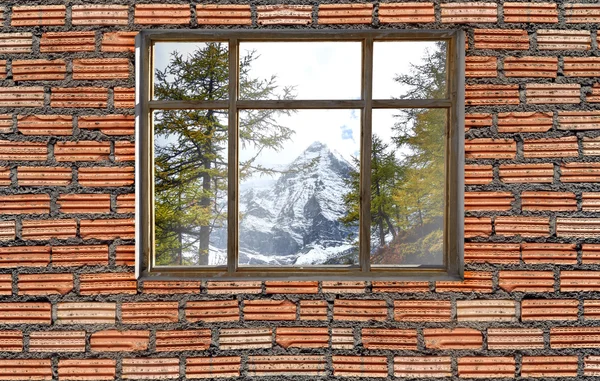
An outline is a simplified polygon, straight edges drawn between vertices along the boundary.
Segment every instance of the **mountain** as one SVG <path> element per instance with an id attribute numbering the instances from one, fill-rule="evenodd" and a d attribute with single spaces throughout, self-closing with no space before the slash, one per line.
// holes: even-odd
<path id="1" fill-rule="evenodd" d="M 243 187 L 240 196 L 239 261 L 240 265 L 306 265 L 331 264 L 355 261 L 353 253 L 355 249 L 348 238 L 358 233 L 357 229 L 349 228 L 338 221 L 345 213 L 342 197 L 348 190 L 345 180 L 349 177 L 351 165 L 338 153 L 329 149 L 326 145 L 320 142 L 314 142 L 299 156 L 285 168 L 279 178 L 269 183 L 263 182 L 260 187 Z"/>

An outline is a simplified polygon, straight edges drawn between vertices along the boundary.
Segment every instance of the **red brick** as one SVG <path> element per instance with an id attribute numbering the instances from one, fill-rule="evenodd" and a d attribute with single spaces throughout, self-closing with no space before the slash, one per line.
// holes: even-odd
<path id="1" fill-rule="evenodd" d="M 58 376 L 60 381 L 86 381 L 90 380 L 109 381 L 114 379 L 116 374 L 116 360 L 112 359 L 77 359 L 73 360 L 67 359 L 60 359 L 58 363 Z"/>
<path id="2" fill-rule="evenodd" d="M 475 49 L 491 49 L 514 50 L 525 50 L 529 49 L 529 38 L 525 30 L 513 29 L 474 29 L 474 45 Z"/>
<path id="3" fill-rule="evenodd" d="M 218 301 L 214 301 L 190 301 L 186 303 L 185 313 L 187 322 L 199 322 L 197 321 L 212 322 L 237 321 L 239 320 L 239 315 L 238 300 L 222 300 Z"/>
<path id="4" fill-rule="evenodd" d="M 392 350 L 417 350 L 417 331 L 413 329 L 390 329 L 368 328 L 362 328 L 361 335 L 363 345 L 366 349 L 373 350 L 381 349 Z"/>
<path id="5" fill-rule="evenodd" d="M 198 25 L 252 25 L 251 10 L 250 5 L 220 4 L 198 4 L 196 7 L 196 14 Z"/>
<path id="6" fill-rule="evenodd" d="M 0 274 L 0 295 L 12 296 L 12 274 Z"/>
<path id="7" fill-rule="evenodd" d="M 240 374 L 241 358 L 238 356 L 220 357 L 214 356 L 209 357 L 197 358 L 187 357 L 185 370 L 187 379 L 210 378 L 239 377 Z"/>
<path id="8" fill-rule="evenodd" d="M 0 350 L 4 352 L 21 352 L 23 349 L 23 334 L 21 331 L 11 330 L 4 330 L 0 332 Z"/>
<path id="9" fill-rule="evenodd" d="M 53 331 L 51 332 L 32 332 L 28 335 L 30 336 L 29 347 L 30 352 L 48 352 L 52 353 L 69 352 L 85 352 L 85 331 Z"/>
<path id="10" fill-rule="evenodd" d="M 359 377 L 382 378 L 386 378 L 388 374 L 387 358 L 383 356 L 337 356 L 332 356 L 333 368 L 333 375 L 336 377 Z"/>
<path id="11" fill-rule="evenodd" d="M 126 141 L 116 141 L 115 144 L 115 151 L 114 155 L 117 162 L 135 161 L 135 143 Z"/>
<path id="12" fill-rule="evenodd" d="M 560 166 L 560 173 L 561 171 L 560 180 L 564 183 L 595 183 L 600 181 L 600 163 L 567 163 Z"/>
<path id="13" fill-rule="evenodd" d="M 143 284 L 143 292 L 149 294 L 190 294 L 199 293 L 200 291 L 201 281 L 145 281 Z"/>
<path id="14" fill-rule="evenodd" d="M 401 3 L 398 2 L 394 3 L 379 3 L 379 19 L 380 23 L 431 23 L 435 22 L 435 15 L 433 2 L 409 2 Z"/>
<path id="15" fill-rule="evenodd" d="M 173 301 L 171 302 L 146 302 L 124 303 L 122 305 L 122 317 L 121 319 L 123 324 L 149 324 L 174 323 L 178 321 L 178 301 Z"/>
<path id="16" fill-rule="evenodd" d="M 533 300 L 523 300 L 521 303 L 521 320 L 526 321 L 548 321 L 552 320 L 571 321 L 577 320 L 578 308 L 578 300 L 560 299 L 541 299 Z"/>
<path id="17" fill-rule="evenodd" d="M 495 218 L 495 230 L 497 235 L 513 236 L 518 235 L 524 237 L 541 237 L 550 235 L 549 218 L 545 217 L 532 217 L 510 216 L 500 216 Z"/>
<path id="18" fill-rule="evenodd" d="M 77 229 L 76 221 L 73 219 L 62 219 L 56 220 L 24 220 L 22 223 L 22 238 L 25 240 L 49 240 L 53 238 L 62 239 L 75 238 Z"/>
<path id="19" fill-rule="evenodd" d="M 129 79 L 129 59 L 125 58 L 107 58 L 105 59 L 77 59 L 73 60 L 73 79 L 78 80 L 106 80 Z"/>
<path id="20" fill-rule="evenodd" d="M 19 115 L 17 118 L 17 128 L 20 133 L 24 135 L 54 135 L 56 136 L 71 135 L 73 130 L 72 120 L 72 116 L 68 115 Z"/>
<path id="21" fill-rule="evenodd" d="M 519 105 L 519 96 L 518 85 L 466 85 L 465 90 L 465 101 L 466 105 L 474 106 L 501 105 Z"/>
<path id="22" fill-rule="evenodd" d="M 57 201 L 61 213 L 71 214 L 84 213 L 110 213 L 110 194 L 61 194 Z"/>
<path id="23" fill-rule="evenodd" d="M 600 291 L 600 272 L 592 271 L 567 271 L 563 270 L 560 274 L 560 292 L 577 292 L 596 291 Z"/>
<path id="24" fill-rule="evenodd" d="M 13 132 L 13 120 L 12 115 L 8 114 L 0 114 L 0 133 L 9 133 Z"/>
<path id="25" fill-rule="evenodd" d="M 550 163 L 544 163 L 540 164 L 501 164 L 499 170 L 500 179 L 505 183 L 552 183 L 554 175 L 554 166 Z"/>
<path id="26" fill-rule="evenodd" d="M 272 328 L 244 328 L 240 329 L 221 329 L 219 333 L 219 348 L 222 350 L 242 350 L 247 349 L 270 348 L 272 347 Z"/>
<path id="27" fill-rule="evenodd" d="M 558 128 L 562 130 L 595 130 L 600 129 L 600 111 L 559 111 L 558 116 L 559 125 Z"/>
<path id="28" fill-rule="evenodd" d="M 469 113 L 465 115 L 465 132 L 470 130 L 472 128 L 492 127 L 492 115 L 488 113 Z"/>
<path id="29" fill-rule="evenodd" d="M 385 300 L 354 300 L 336 299 L 334 302 L 334 306 L 333 311 L 335 320 L 356 321 L 364 321 L 375 320 L 382 321 L 387 320 L 387 306 Z"/>
<path id="30" fill-rule="evenodd" d="M 464 224 L 464 237 L 469 238 L 481 236 L 486 237 L 492 234 L 492 227 L 491 218 L 487 217 L 465 217 Z"/>
<path id="31" fill-rule="evenodd" d="M 600 139 L 596 137 L 597 138 L 593 138 L 583 137 L 583 144 L 582 142 L 584 156 L 600 156 Z"/>
<path id="32" fill-rule="evenodd" d="M 27 167 L 19 166 L 17 169 L 17 178 L 19 186 L 65 186 L 70 184 L 72 179 L 72 172 L 71 168 L 63 167 Z"/>
<path id="33" fill-rule="evenodd" d="M 492 293 L 492 275 L 490 272 L 478 271 L 465 271 L 463 281 L 436 281 L 436 292 L 467 292 L 488 293 Z"/>
<path id="34" fill-rule="evenodd" d="M 470 328 L 456 328 L 452 329 L 444 328 L 427 328 L 423 330 L 424 343 L 427 349 L 447 350 L 452 349 L 482 349 L 483 341 L 482 333 L 478 330 Z"/>
<path id="35" fill-rule="evenodd" d="M 78 245 L 76 246 L 52 246 L 52 262 L 53 266 L 64 267 L 82 266 L 103 265 L 108 265 L 108 245 Z"/>
<path id="36" fill-rule="evenodd" d="M 524 57 L 506 57 L 504 61 L 504 73 L 506 77 L 531 77 L 552 78 L 556 78 L 558 67 L 558 59 L 555 57 L 535 57 L 528 56 Z"/>
<path id="37" fill-rule="evenodd" d="M 296 320 L 296 304 L 287 300 L 245 300 L 243 311 L 245 320 L 261 320 L 265 321 L 284 320 Z"/>
<path id="38" fill-rule="evenodd" d="M 574 77 L 596 77 L 600 76 L 600 57 L 563 57 L 564 63 L 563 72 L 565 76 Z"/>
<path id="39" fill-rule="evenodd" d="M 34 26 L 63 26 L 65 23 L 66 9 L 65 5 L 34 5 L 32 6 L 15 6 L 12 8 L 11 21 L 11 26 L 15 27 Z"/>
<path id="40" fill-rule="evenodd" d="M 43 274 L 19 274 L 18 279 L 18 291 L 19 295 L 34 295 L 67 294 L 73 290 L 73 275 L 65 273 L 61 274 L 54 274 L 47 273 Z"/>
<path id="41" fill-rule="evenodd" d="M 48 151 L 46 143 L 25 142 L 17 141 L 0 140 L 0 160 L 13 161 L 45 161 L 47 158 Z"/>
<path id="42" fill-rule="evenodd" d="M 562 237 L 596 238 L 600 237 L 600 219 L 588 218 L 557 218 L 556 231 L 557 236 Z"/>
<path id="43" fill-rule="evenodd" d="M 73 88 L 51 88 L 51 100 L 50 105 L 54 108 L 106 108 L 108 100 L 108 92 L 106 88 L 96 87 L 77 87 Z"/>
<path id="44" fill-rule="evenodd" d="M 124 358 L 122 361 L 122 379 L 152 380 L 173 379 L 177 379 L 179 376 L 179 358 Z"/>
<path id="45" fill-rule="evenodd" d="M 80 220 L 80 235 L 82 239 L 89 239 L 110 240 L 119 238 L 124 239 L 135 239 L 135 232 L 134 219 L 98 219 L 96 220 Z"/>
<path id="46" fill-rule="evenodd" d="M 116 247 L 116 253 L 115 264 L 118 265 L 130 266 L 134 266 L 135 262 L 135 246 L 131 245 L 121 245 Z"/>
<path id="47" fill-rule="evenodd" d="M 499 287 L 508 292 L 554 292 L 554 275 L 552 271 L 499 271 Z"/>
<path id="48" fill-rule="evenodd" d="M 595 212 L 600 211 L 600 192 L 582 192 L 582 210 L 585 211 Z"/>
<path id="49" fill-rule="evenodd" d="M 457 317 L 458 321 L 514 321 L 516 317 L 516 302 L 513 300 L 457 300 L 456 305 Z"/>
<path id="50" fill-rule="evenodd" d="M 600 85 L 599 87 L 597 83 L 594 83 L 591 88 L 589 92 L 586 93 L 586 97 L 585 98 L 587 102 L 592 103 L 600 103 Z"/>
<path id="51" fill-rule="evenodd" d="M 57 306 L 57 317 L 55 324 L 114 324 L 116 319 L 116 303 L 94 302 L 60 302 Z"/>
<path id="52" fill-rule="evenodd" d="M 136 31 L 129 32 L 123 31 L 116 32 L 107 32 L 103 34 L 102 40 L 102 44 L 101 48 L 102 52 L 133 52 L 135 49 L 135 37 L 138 32 Z"/>
<path id="53" fill-rule="evenodd" d="M 124 194 L 122 195 L 118 195 L 117 198 L 117 213 L 134 213 L 135 211 L 135 194 Z"/>
<path id="54" fill-rule="evenodd" d="M 575 23 L 600 23 L 600 5 L 593 3 L 565 3 L 565 19 L 566 23 L 570 24 Z"/>
<path id="55" fill-rule="evenodd" d="M 324 376 L 326 363 L 325 357 L 320 355 L 271 355 L 269 356 L 248 356 L 248 375 L 252 377 L 269 376 Z"/>
<path id="56" fill-rule="evenodd" d="M 484 78 L 491 77 L 497 77 L 497 57 L 477 56 L 467 56 L 465 63 L 465 73 L 466 77 Z M 491 117 L 490 120 L 491 123 Z"/>
<path id="57" fill-rule="evenodd" d="M 31 32 L 21 32 L 17 33 L 0 33 L 0 54 L 7 54 L 28 53 L 32 52 L 33 37 Z"/>
<path id="58" fill-rule="evenodd" d="M 275 5 L 260 5 L 256 7 L 257 12 L 258 25 L 309 25 L 312 21 L 312 6 L 308 5 L 293 5 L 277 4 Z"/>
<path id="59" fill-rule="evenodd" d="M 20 194 L 18 195 L 0 196 L 0 214 L 46 214 L 50 212 L 50 197 L 46 194 Z"/>
<path id="60" fill-rule="evenodd" d="M 497 23 L 497 4 L 489 2 L 462 2 L 460 3 L 445 3 L 441 4 L 441 23 Z"/>
<path id="61" fill-rule="evenodd" d="M 526 96 L 528 104 L 576 104 L 580 103 L 581 87 L 579 84 L 526 84 Z"/>
<path id="62" fill-rule="evenodd" d="M 72 25 L 91 25 L 93 26 L 106 25 L 110 26 L 115 25 L 128 25 L 128 6 L 124 5 L 113 5 L 115 4 L 105 5 L 99 4 L 97 5 L 88 4 L 84 5 L 72 5 Z"/>
<path id="63" fill-rule="evenodd" d="M 54 155 L 57 161 L 62 162 L 93 161 L 105 161 L 109 160 L 110 150 L 110 142 L 84 141 L 79 141 L 73 142 L 57 142 L 54 148 Z"/>
<path id="64" fill-rule="evenodd" d="M 160 331 L 156 331 L 156 340 L 155 344 L 157 352 L 174 351 L 187 351 L 206 350 L 210 347 L 211 341 L 211 333 L 210 329 L 198 329 L 194 330 L 182 330 Z"/>
<path id="65" fill-rule="evenodd" d="M 115 108 L 124 108 L 133 109 L 135 105 L 135 89 L 133 88 L 115 87 L 113 91 L 114 105 Z"/>
<path id="66" fill-rule="evenodd" d="M 411 378 L 424 378 L 451 377 L 452 373 L 451 368 L 451 358 L 446 356 L 434 356 L 420 357 L 398 356 L 394 358 L 394 377 Z"/>
<path id="67" fill-rule="evenodd" d="M 300 300 L 300 320 L 328 320 L 328 305 L 327 301 L 323 300 Z"/>
<path id="68" fill-rule="evenodd" d="M 18 303 L 0 303 L 0 324 L 51 324 L 51 304 L 46 302 L 20 302 Z M 1 364 L 0 369 L 2 369 Z"/>
<path id="69" fill-rule="evenodd" d="M 0 379 L 10 381 L 49 381 L 53 380 L 51 359 L 0 359 Z"/>
<path id="70" fill-rule="evenodd" d="M 458 376 L 461 378 L 484 378 L 488 379 L 493 378 L 514 378 L 516 369 L 514 357 L 486 357 L 480 356 L 478 357 L 462 357 L 458 358 Z"/>
<path id="71" fill-rule="evenodd" d="M 591 356 L 586 356 L 584 362 L 584 376 L 599 376 L 600 374 L 600 356 L 593 356 L 589 355 Z"/>
<path id="72" fill-rule="evenodd" d="M 352 349 L 355 347 L 354 340 L 354 334 L 352 328 L 331 328 L 331 349 Z"/>
<path id="73" fill-rule="evenodd" d="M 98 273 L 94 274 L 80 274 L 80 295 L 119 294 L 137 294 L 137 283 L 135 279 L 135 274 L 131 273 Z"/>
<path id="74" fill-rule="evenodd" d="M 361 293 L 365 292 L 365 281 L 322 281 L 322 292 L 325 293 L 343 294 L 344 293 Z"/>
<path id="75" fill-rule="evenodd" d="M 136 4 L 134 15 L 136 24 L 156 25 L 161 24 L 175 24 L 180 25 L 189 24 L 191 19 L 191 12 L 188 4 L 157 4 Z"/>
<path id="76" fill-rule="evenodd" d="M 51 60 L 39 59 L 34 60 L 13 60 L 12 65 L 13 81 L 35 81 L 58 80 L 64 80 L 66 73 L 66 62 L 62 59 Z M 49 119 L 57 116 L 45 116 Z M 18 116 L 21 118 L 24 116 Z"/>
<path id="77" fill-rule="evenodd" d="M 510 2 L 506 2 L 503 7 L 504 9 L 504 21 L 507 23 L 557 23 L 558 21 L 557 7 L 556 3 L 530 3 Z"/>
<path id="78" fill-rule="evenodd" d="M 464 257 L 465 263 L 480 263 L 503 264 L 520 264 L 520 244 L 502 243 L 464 243 Z"/>
<path id="79" fill-rule="evenodd" d="M 465 165 L 464 169 L 465 173 L 465 181 L 464 179 L 466 185 L 482 185 L 491 183 L 493 179 L 493 171 L 491 165 Z"/>
<path id="80" fill-rule="evenodd" d="M 514 159 L 516 155 L 516 143 L 514 140 L 500 139 L 479 138 L 479 139 L 465 140 L 465 157 L 468 159 Z"/>
<path id="81" fill-rule="evenodd" d="M 584 305 L 584 320 L 588 321 L 591 320 L 600 320 L 600 301 L 598 300 L 584 300 L 583 307 Z"/>
<path id="82" fill-rule="evenodd" d="M 79 117 L 78 123 L 79 129 L 100 130 L 103 134 L 111 136 L 118 135 L 133 135 L 134 131 L 135 119 L 134 115 L 106 115 L 102 116 L 85 116 Z"/>
<path id="83" fill-rule="evenodd" d="M 27 267 L 46 267 L 50 261 L 50 247 L 46 246 L 14 246 L 10 247 L 0 247 L 0 268 Z"/>
<path id="84" fill-rule="evenodd" d="M 15 221 L 1 221 L 0 224 L 0 241 L 4 241 L 15 240 L 16 234 L 15 225 Z"/>
<path id="85" fill-rule="evenodd" d="M 550 344 L 552 349 L 569 348 L 596 348 L 597 344 L 600 339 L 600 327 L 552 327 L 550 330 Z"/>
<path id="86" fill-rule="evenodd" d="M 0 87 L 0 107 L 44 107 L 44 91 L 43 87 L 35 86 L 26 87 L 20 86 L 14 86 L 10 87 Z"/>
<path id="87" fill-rule="evenodd" d="M 535 132 L 547 132 L 552 128 L 553 122 L 553 116 L 552 112 L 509 112 L 505 113 L 498 113 L 498 132 L 503 133 Z"/>
<path id="88" fill-rule="evenodd" d="M 549 378 L 552 377 L 577 377 L 578 360 L 578 356 L 523 356 L 521 362 L 521 377 Z"/>
<path id="89" fill-rule="evenodd" d="M 539 264 L 543 263 L 554 264 L 577 264 L 577 253 L 575 244 L 547 243 L 522 243 L 522 255 L 523 261 L 527 264 Z"/>
<path id="90" fill-rule="evenodd" d="M 514 198 L 511 192 L 465 192 L 464 199 L 464 204 L 465 210 L 472 211 L 495 210 L 501 211 L 512 210 L 512 202 L 514 202 Z"/>
<path id="91" fill-rule="evenodd" d="M 267 294 L 283 294 L 287 293 L 298 294 L 316 294 L 318 291 L 318 281 L 265 281 L 266 291 Z"/>
<path id="92" fill-rule="evenodd" d="M 394 321 L 400 321 L 417 322 L 430 321 L 434 322 L 447 321 L 451 320 L 451 301 L 437 300 L 433 301 L 429 300 L 394 300 Z"/>
<path id="93" fill-rule="evenodd" d="M 576 50 L 591 50 L 591 38 L 590 31 L 580 30 L 569 30 L 539 29 L 537 32 L 537 41 L 539 50 L 567 50 L 571 51 Z"/>
<path id="94" fill-rule="evenodd" d="M 230 282 L 208 281 L 206 284 L 208 294 L 235 294 L 233 295 L 242 294 L 257 294 L 262 292 L 262 282 L 258 281 L 250 281 Z"/>
<path id="95" fill-rule="evenodd" d="M 318 24 L 371 24 L 372 20 L 373 6 L 372 4 L 319 4 L 318 13 Z"/>
<path id="96" fill-rule="evenodd" d="M 374 293 L 382 292 L 405 293 L 414 293 L 429 292 L 429 282 L 425 281 L 372 281 L 372 288 Z"/>
<path id="97" fill-rule="evenodd" d="M 523 211 L 541 211 L 545 210 L 560 211 L 577 211 L 577 204 L 575 194 L 571 192 L 551 192 L 529 191 L 524 191 L 521 195 L 521 203 Z"/>
<path id="98" fill-rule="evenodd" d="M 79 170 L 79 184 L 85 187 L 112 187 L 129 186 L 133 185 L 134 177 L 134 167 L 81 167 Z"/>
<path id="99" fill-rule="evenodd" d="M 40 42 L 40 53 L 84 52 L 91 52 L 95 51 L 95 32 L 91 31 L 88 32 L 79 31 L 75 32 L 49 32 L 43 33 Z"/>

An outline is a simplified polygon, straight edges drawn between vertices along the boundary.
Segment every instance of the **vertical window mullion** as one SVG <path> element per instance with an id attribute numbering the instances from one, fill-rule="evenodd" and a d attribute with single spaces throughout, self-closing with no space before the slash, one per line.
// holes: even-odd
<path id="1" fill-rule="evenodd" d="M 237 39 L 233 38 L 229 40 L 229 53 L 228 57 L 229 71 L 229 88 L 228 96 L 229 100 L 228 121 L 228 200 L 227 202 L 228 220 L 227 263 L 228 273 L 232 274 L 237 271 L 238 261 L 238 187 L 238 118 L 237 101 L 238 97 L 239 61 L 238 55 L 239 47 Z"/>
<path id="2" fill-rule="evenodd" d="M 365 103 L 362 111 L 361 146 L 360 175 L 360 199 L 359 228 L 359 255 L 361 271 L 365 273 L 370 273 L 370 208 L 371 186 L 370 182 L 371 176 L 371 155 L 372 133 L 372 89 L 373 67 L 373 37 L 368 37 L 363 41 L 362 68 L 362 97 Z"/>

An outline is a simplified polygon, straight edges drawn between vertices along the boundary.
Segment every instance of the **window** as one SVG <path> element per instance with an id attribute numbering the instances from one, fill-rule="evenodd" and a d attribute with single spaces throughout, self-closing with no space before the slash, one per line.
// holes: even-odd
<path id="1" fill-rule="evenodd" d="M 464 33 L 460 31 L 298 31 L 197 30 L 191 31 L 142 31 L 136 39 L 137 101 L 137 270 L 139 276 L 179 279 L 192 277 L 211 279 L 263 279 L 372 280 L 459 279 L 462 275 L 463 206 Z"/>

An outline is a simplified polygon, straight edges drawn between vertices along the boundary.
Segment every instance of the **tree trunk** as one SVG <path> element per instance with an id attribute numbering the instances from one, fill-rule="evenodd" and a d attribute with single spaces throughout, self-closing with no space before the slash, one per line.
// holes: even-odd
<path id="1" fill-rule="evenodd" d="M 210 172 L 212 162 L 206 155 L 212 152 L 212 138 L 207 138 L 205 142 L 202 146 L 204 156 L 202 162 L 202 166 L 204 170 L 202 177 L 202 182 L 203 196 L 200 201 L 199 204 L 203 211 L 211 213 L 212 211 L 210 207 L 212 199 L 209 195 L 210 195 L 212 179 L 209 170 Z M 209 264 L 209 245 L 211 228 L 209 222 L 200 227 L 199 240 L 198 265 L 205 266 Z M 207 125 L 207 131 L 206 136 L 212 136 L 213 130 L 212 124 Z M 207 113 L 207 119 L 211 120 L 214 112 L 210 109 Z"/>

